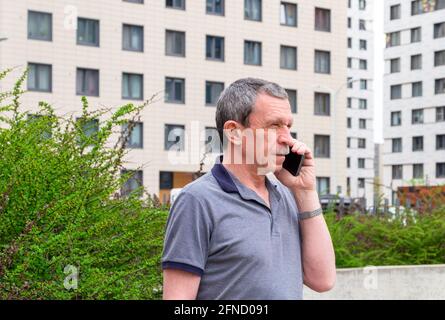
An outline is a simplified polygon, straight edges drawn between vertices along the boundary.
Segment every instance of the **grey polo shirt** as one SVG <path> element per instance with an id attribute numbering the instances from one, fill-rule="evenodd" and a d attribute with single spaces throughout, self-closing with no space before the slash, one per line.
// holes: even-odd
<path id="1" fill-rule="evenodd" d="M 295 200 L 289 189 L 276 180 L 265 178 L 270 200 L 271 208 L 252 190 L 245 186 L 221 164 L 219 159 L 210 172 L 186 186 L 177 197 L 170 211 L 167 223 L 162 261 L 162 269 L 171 268 L 187 271 L 201 276 L 197 299 L 302 299 L 303 276 L 302 269 L 299 225 Z"/>

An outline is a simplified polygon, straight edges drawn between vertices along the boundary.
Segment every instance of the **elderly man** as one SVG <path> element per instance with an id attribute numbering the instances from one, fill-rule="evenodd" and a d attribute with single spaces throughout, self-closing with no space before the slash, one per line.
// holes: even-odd
<path id="1" fill-rule="evenodd" d="M 236 81 L 223 91 L 217 103 L 216 123 L 219 134 L 224 146 L 223 152 L 210 172 L 185 187 L 174 202 L 168 218 L 162 262 L 164 281 L 163 293 L 165 299 L 302 299 L 303 283 L 317 292 L 329 291 L 335 283 L 335 257 L 331 238 L 321 210 L 317 192 L 313 154 L 305 144 L 292 138 L 290 134 L 293 119 L 286 91 L 277 84 L 259 79 L 247 78 Z M 282 167 L 287 152 L 304 154 L 305 158 L 299 175 L 294 176 Z"/>

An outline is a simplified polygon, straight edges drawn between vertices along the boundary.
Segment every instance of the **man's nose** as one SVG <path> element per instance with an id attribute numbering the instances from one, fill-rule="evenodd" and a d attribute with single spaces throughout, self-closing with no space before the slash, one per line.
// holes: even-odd
<path id="1" fill-rule="evenodd" d="M 280 144 L 287 145 L 292 142 L 292 138 L 293 139 L 290 132 L 290 130 L 287 126 L 285 127 L 279 131 L 278 136 L 277 142 Z"/>

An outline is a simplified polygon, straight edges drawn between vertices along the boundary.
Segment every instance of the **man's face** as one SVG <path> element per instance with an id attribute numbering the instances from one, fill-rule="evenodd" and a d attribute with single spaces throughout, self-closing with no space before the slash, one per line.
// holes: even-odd
<path id="1" fill-rule="evenodd" d="M 253 109 L 249 117 L 249 127 L 243 131 L 244 135 L 242 151 L 244 156 L 253 159 L 255 164 L 263 174 L 266 172 L 275 172 L 281 170 L 286 155 L 289 151 L 289 143 L 292 139 L 290 132 L 293 120 L 290 105 L 288 100 L 273 97 L 266 94 L 259 94 Z M 254 148 L 248 147 L 252 142 L 252 138 Z M 254 155 L 250 154 L 254 151 Z"/>

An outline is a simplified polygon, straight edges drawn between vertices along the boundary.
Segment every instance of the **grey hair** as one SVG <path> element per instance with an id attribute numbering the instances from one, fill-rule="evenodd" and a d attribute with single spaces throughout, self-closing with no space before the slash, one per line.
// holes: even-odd
<path id="1" fill-rule="evenodd" d="M 224 125 L 226 121 L 233 120 L 245 126 L 249 126 L 249 116 L 252 111 L 257 98 L 258 94 L 264 93 L 277 98 L 288 99 L 287 91 L 278 84 L 264 80 L 255 78 L 244 78 L 236 81 L 231 84 L 222 92 L 217 102 L 216 117 L 215 117 L 218 133 L 222 144 L 224 140 Z"/>

